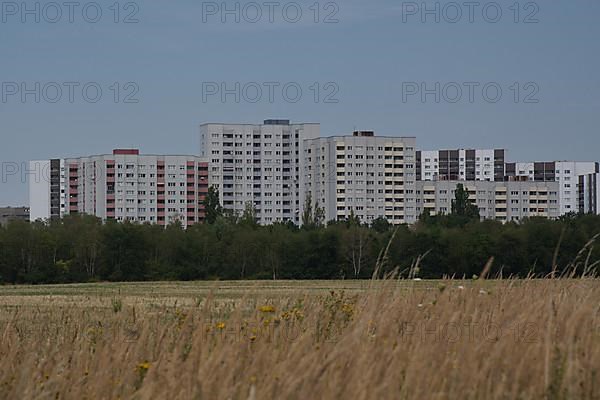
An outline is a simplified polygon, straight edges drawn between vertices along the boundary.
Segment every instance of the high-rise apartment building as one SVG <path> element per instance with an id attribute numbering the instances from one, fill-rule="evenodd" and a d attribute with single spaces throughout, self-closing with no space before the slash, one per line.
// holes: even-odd
<path id="1" fill-rule="evenodd" d="M 597 162 L 551 162 L 507 163 L 505 149 L 467 149 L 416 151 L 415 137 L 380 137 L 369 131 L 356 131 L 352 135 L 320 137 L 320 125 L 316 123 L 292 123 L 288 120 L 271 120 L 259 124 L 206 123 L 200 126 L 200 156 L 140 155 L 138 150 L 129 149 L 115 150 L 113 154 L 67 159 L 32 161 L 29 166 L 30 220 L 56 218 L 73 213 L 91 214 L 107 220 L 146 222 L 165 225 L 177 220 L 185 226 L 204 221 L 203 201 L 210 185 L 219 189 L 221 206 L 227 211 L 240 216 L 249 205 L 255 209 L 258 224 L 267 225 L 278 222 L 290 222 L 300 225 L 307 197 L 324 210 L 326 221 L 347 219 L 352 213 L 366 224 L 381 216 L 393 224 L 414 223 L 425 210 L 434 213 L 450 213 L 456 184 L 461 183 L 469 190 L 484 219 L 515 221 L 534 216 L 553 218 L 572 212 L 600 214 L 600 168 Z"/>
<path id="2" fill-rule="evenodd" d="M 305 123 L 291 124 L 289 120 L 265 120 L 263 124 L 234 124 L 208 123 L 200 126 L 200 155 L 210 160 L 210 183 L 220 191 L 220 200 L 225 210 L 240 215 L 249 203 L 256 209 L 257 222 L 267 225 L 272 223 L 289 221 L 299 224 L 305 197 L 304 188 L 303 157 L 306 139 L 318 138 L 320 134 L 320 124 Z"/>
<path id="3" fill-rule="evenodd" d="M 419 214 L 428 211 L 430 215 L 445 214 L 450 214 L 452 210 L 452 202 L 454 198 L 457 185 L 462 184 L 464 188 L 469 194 L 469 200 L 478 207 L 481 219 L 493 219 L 504 222 L 513 221 L 517 222 L 527 217 L 542 217 L 554 219 L 560 216 L 559 193 L 559 184 L 555 182 L 513 181 L 502 182 L 484 181 L 418 181 L 417 186 L 417 209 Z"/>
<path id="4" fill-rule="evenodd" d="M 456 149 L 452 150 L 417 151 L 416 158 L 417 180 L 430 181 L 439 180 L 490 181 L 504 181 L 506 152 L 504 149 Z"/>
<path id="5" fill-rule="evenodd" d="M 33 221 L 40 219 L 60 218 L 65 215 L 67 208 L 67 179 L 64 160 L 60 159 L 29 161 L 29 174 L 28 178 L 29 192 L 30 220 Z"/>
<path id="6" fill-rule="evenodd" d="M 110 154 L 76 158 L 30 162 L 30 170 L 39 170 L 41 174 L 37 179 L 30 179 L 30 194 L 31 220 L 55 218 L 74 213 L 94 215 L 105 220 L 127 221 L 165 225 L 179 220 L 184 227 L 204 220 L 203 200 L 208 190 L 208 162 L 196 156 L 174 155 L 140 155 L 138 149 L 119 149 Z"/>
<path id="7" fill-rule="evenodd" d="M 318 202 L 319 206 L 324 208 L 326 221 L 346 219 L 352 212 L 364 222 L 369 223 L 378 217 L 384 217 L 392 224 L 413 223 L 417 220 L 415 204 L 415 137 L 380 137 L 369 131 L 357 131 L 351 136 L 337 136 L 307 140 L 304 152 L 304 162 L 305 190 L 311 197 L 314 204 Z"/>
<path id="8" fill-rule="evenodd" d="M 600 174 L 599 162 L 554 161 L 552 162 L 522 162 L 506 164 L 506 176 L 508 180 L 525 180 L 537 182 L 558 182 L 559 187 L 560 215 L 573 212 L 578 213 L 589 213 L 600 214 L 598 200 L 600 193 L 599 180 Z"/>

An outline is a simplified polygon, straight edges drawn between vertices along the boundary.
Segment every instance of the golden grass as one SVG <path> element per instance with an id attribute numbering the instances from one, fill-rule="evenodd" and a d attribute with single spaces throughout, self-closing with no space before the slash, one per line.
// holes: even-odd
<path id="1" fill-rule="evenodd" d="M 600 399 L 600 286 L 596 280 L 463 281 L 287 282 L 197 284 L 150 284 L 90 285 L 0 288 L 0 398 L 9 399 L 453 399 Z"/>

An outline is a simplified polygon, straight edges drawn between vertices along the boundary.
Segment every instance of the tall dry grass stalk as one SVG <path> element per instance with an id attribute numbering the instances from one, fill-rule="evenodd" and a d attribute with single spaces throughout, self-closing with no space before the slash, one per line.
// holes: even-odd
<path id="1" fill-rule="evenodd" d="M 433 284 L 392 280 L 374 282 L 367 291 L 351 295 L 336 291 L 316 296 L 268 298 L 268 294 L 229 303 L 210 296 L 193 306 L 140 307 L 126 304 L 116 312 L 110 302 L 104 307 L 47 307 L 42 300 L 38 306 L 2 308 L 0 312 L 0 399 L 11 399 L 435 399 L 600 399 L 600 287 L 596 280 L 444 281 Z"/>

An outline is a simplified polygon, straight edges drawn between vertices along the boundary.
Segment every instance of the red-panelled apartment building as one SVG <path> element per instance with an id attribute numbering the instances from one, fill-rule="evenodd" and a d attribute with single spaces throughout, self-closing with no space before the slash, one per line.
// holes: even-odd
<path id="1" fill-rule="evenodd" d="M 75 213 L 95 215 L 105 220 L 127 221 L 165 225 L 178 221 L 185 227 L 203 221 L 205 217 L 203 203 L 209 187 L 208 162 L 200 157 L 188 155 L 140 155 L 138 149 L 117 149 L 111 154 L 59 160 L 32 161 L 29 169 L 39 172 L 40 179 L 30 180 L 30 197 L 35 199 L 33 219 L 46 219 Z"/>

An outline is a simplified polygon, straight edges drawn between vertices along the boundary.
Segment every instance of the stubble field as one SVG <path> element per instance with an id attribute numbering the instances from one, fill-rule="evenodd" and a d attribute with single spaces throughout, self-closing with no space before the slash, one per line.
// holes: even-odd
<path id="1" fill-rule="evenodd" d="M 17 399 L 283 399 L 600 399 L 600 284 L 594 279 L 573 280 L 447 281 L 307 281 L 98 284 L 0 287 L 0 398 Z"/>

